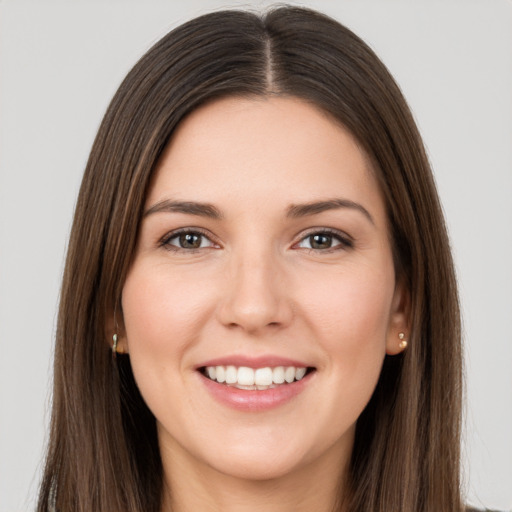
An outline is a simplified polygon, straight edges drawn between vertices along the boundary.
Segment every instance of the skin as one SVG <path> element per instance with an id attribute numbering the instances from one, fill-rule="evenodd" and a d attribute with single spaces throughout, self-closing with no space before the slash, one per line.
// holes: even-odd
<path id="1" fill-rule="evenodd" d="M 135 257 L 124 286 L 122 298 L 125 332 L 119 347 L 129 353 L 136 380 L 143 397 L 156 417 L 166 486 L 162 510 L 251 511 L 330 511 L 343 484 L 354 440 L 355 424 L 375 388 L 385 355 L 400 352 L 398 333 L 406 330 L 406 293 L 396 282 L 384 201 L 367 159 L 350 133 L 314 107 L 296 98 L 274 97 L 253 99 L 231 98 L 218 100 L 194 112 L 180 126 L 158 164 L 146 201 L 147 213 L 142 221 Z M 301 393 L 279 407 L 263 411 L 239 411 L 212 399 L 196 366 L 207 360 L 232 354 L 249 356 L 274 355 L 302 360 L 315 369 Z M 176 211 L 154 211 L 166 200 L 209 203 L 223 215 L 219 219 Z M 289 206 L 335 199 L 351 200 L 352 204 L 302 216 L 289 216 Z M 186 228 L 203 233 L 199 249 L 182 248 L 174 230 Z M 312 247 L 312 233 L 323 234 L 329 230 L 321 245 Z"/>

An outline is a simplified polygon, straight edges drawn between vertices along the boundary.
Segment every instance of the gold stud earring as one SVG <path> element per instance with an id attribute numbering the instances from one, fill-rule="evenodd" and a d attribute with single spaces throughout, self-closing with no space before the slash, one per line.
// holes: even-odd
<path id="1" fill-rule="evenodd" d="M 401 341 L 400 342 L 399 346 L 401 349 L 405 349 L 406 348 L 408 344 L 407 340 L 405 340 L 405 334 L 401 332 L 398 336 Z"/>
<path id="2" fill-rule="evenodd" d="M 117 353 L 118 335 L 115 333 L 112 338 L 113 342 L 112 349 L 112 353 L 114 358 L 116 357 Z"/>

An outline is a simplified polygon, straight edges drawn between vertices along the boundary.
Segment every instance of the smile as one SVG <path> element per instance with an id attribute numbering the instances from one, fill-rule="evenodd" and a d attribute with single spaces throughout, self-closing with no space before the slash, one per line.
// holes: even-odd
<path id="1" fill-rule="evenodd" d="M 317 368 L 299 360 L 269 354 L 257 357 L 250 357 L 240 354 L 232 354 L 202 362 L 195 369 L 205 390 L 216 401 L 235 410 L 246 412 L 262 412 L 282 406 L 295 399 L 313 385 L 316 380 Z"/>
<path id="2" fill-rule="evenodd" d="M 284 366 L 253 368 L 242 366 L 239 367 L 231 365 L 220 365 L 216 366 L 206 366 L 201 369 L 204 376 L 213 381 L 222 384 L 244 390 L 257 390 L 262 391 L 299 381 L 307 374 L 309 369 L 305 367 Z"/>

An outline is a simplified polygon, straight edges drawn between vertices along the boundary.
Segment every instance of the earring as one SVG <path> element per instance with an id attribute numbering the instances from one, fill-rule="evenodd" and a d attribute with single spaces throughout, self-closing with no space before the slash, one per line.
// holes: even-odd
<path id="1" fill-rule="evenodd" d="M 118 337 L 117 333 L 115 333 L 112 338 L 113 341 L 112 350 L 113 357 L 115 358 L 117 354 L 117 349 Z"/>
<path id="2" fill-rule="evenodd" d="M 113 343 L 112 348 L 112 353 L 114 360 L 119 352 L 118 351 L 118 333 L 117 335 L 118 328 L 116 316 L 116 304 L 114 304 L 114 323 L 115 331 L 116 331 L 113 335 L 112 339 Z"/>
<path id="3" fill-rule="evenodd" d="M 405 334 L 401 332 L 398 336 L 401 341 L 400 342 L 399 346 L 401 349 L 405 349 L 406 348 L 408 344 L 407 340 L 405 340 Z"/>

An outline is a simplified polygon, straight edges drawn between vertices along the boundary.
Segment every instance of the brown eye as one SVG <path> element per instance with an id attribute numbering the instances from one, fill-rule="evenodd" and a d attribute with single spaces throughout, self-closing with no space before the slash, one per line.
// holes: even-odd
<path id="1" fill-rule="evenodd" d="M 162 241 L 162 245 L 174 250 L 194 250 L 206 248 L 215 247 L 215 244 L 205 235 L 200 232 L 194 231 L 184 231 L 174 234 L 172 234 Z"/>
<path id="2" fill-rule="evenodd" d="M 202 235 L 195 233 L 182 233 L 178 238 L 180 247 L 186 249 L 196 249 L 201 247 L 202 241 Z"/>
<path id="3" fill-rule="evenodd" d="M 319 231 L 311 233 L 300 240 L 300 241 L 295 247 L 317 251 L 325 251 L 351 248 L 353 244 L 352 240 L 346 234 L 336 232 L 332 233 L 329 231 Z"/>
<path id="4" fill-rule="evenodd" d="M 313 249 L 327 249 L 332 247 L 333 237 L 327 234 L 315 234 L 308 237 L 310 246 Z"/>

